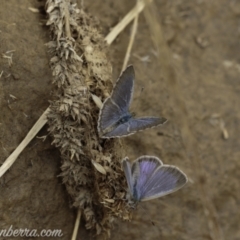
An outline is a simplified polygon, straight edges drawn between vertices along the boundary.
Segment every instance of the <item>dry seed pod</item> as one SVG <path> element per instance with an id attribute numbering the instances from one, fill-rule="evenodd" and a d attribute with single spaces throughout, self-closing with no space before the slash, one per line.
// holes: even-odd
<path id="1" fill-rule="evenodd" d="M 49 121 L 49 130 L 54 139 L 53 142 L 60 150 L 62 159 L 61 174 L 63 182 L 73 201 L 72 205 L 82 210 L 82 214 L 85 220 L 87 229 L 93 229 L 98 234 L 103 234 L 108 237 L 113 217 L 120 217 L 124 219 L 129 219 L 130 215 L 124 197 L 126 193 L 126 181 L 121 166 L 120 161 L 123 157 L 119 141 L 114 140 L 108 141 L 102 141 L 99 137 L 97 131 L 97 122 L 99 111 L 99 107 L 92 99 L 93 94 L 98 97 L 98 103 L 108 97 L 112 87 L 111 76 L 112 68 L 106 56 L 106 48 L 103 37 L 99 34 L 92 19 L 81 10 L 77 9 L 76 5 L 63 0 L 48 0 L 46 4 L 46 9 L 49 14 L 49 19 L 47 23 L 50 27 L 52 39 L 47 45 L 51 54 L 50 63 L 53 74 L 53 83 L 56 87 L 53 99 L 50 106 L 51 111 L 48 117 Z"/>

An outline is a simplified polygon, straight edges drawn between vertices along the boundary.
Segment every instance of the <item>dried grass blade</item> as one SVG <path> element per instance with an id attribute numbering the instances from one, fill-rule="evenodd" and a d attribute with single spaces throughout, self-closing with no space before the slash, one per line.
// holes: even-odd
<path id="1" fill-rule="evenodd" d="M 6 171 L 10 168 L 15 161 L 19 155 L 23 150 L 36 135 L 39 131 L 47 122 L 47 116 L 50 110 L 48 107 L 31 129 L 23 140 L 14 151 L 5 161 L 1 167 L 0 170 L 0 177 L 2 177 Z"/>

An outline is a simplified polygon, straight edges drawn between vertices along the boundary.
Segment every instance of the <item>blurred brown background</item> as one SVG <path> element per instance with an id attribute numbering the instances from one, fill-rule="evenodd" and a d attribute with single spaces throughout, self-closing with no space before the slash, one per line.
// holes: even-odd
<path id="1" fill-rule="evenodd" d="M 156 49 L 152 41 L 149 27 L 142 12 L 139 17 L 139 25 L 131 56 L 129 63 L 133 64 L 136 72 L 135 95 L 131 109 L 140 116 L 146 115 L 163 116 L 170 120 L 166 125 L 139 133 L 124 139 L 127 146 L 127 155 L 133 160 L 142 155 L 155 155 L 161 158 L 164 163 L 178 166 L 187 174 L 190 180 L 187 186 L 175 193 L 162 198 L 140 204 L 133 217 L 132 223 L 115 220 L 111 239 L 116 239 L 207 240 L 211 239 L 220 240 L 215 237 L 220 235 L 223 239 L 240 240 L 240 198 L 239 190 L 240 168 L 240 127 L 240 112 L 239 108 L 240 96 L 240 59 L 239 55 L 240 41 L 240 1 L 214 0 L 179 0 L 175 1 L 155 0 L 158 23 L 162 26 L 162 32 L 167 44 L 172 64 L 178 80 L 178 95 L 174 94 L 172 83 L 168 79 L 161 77 L 161 56 L 156 55 Z M 30 0 L 10 0 L 1 2 L 0 15 L 0 54 L 12 55 L 13 64 L 9 67 L 8 58 L 0 57 L 0 110 L 0 163 L 2 163 L 16 147 L 42 113 L 48 106 L 48 101 L 51 97 L 51 72 L 48 64 L 49 59 L 45 43 L 49 41 L 49 29 L 40 23 L 47 17 L 43 14 L 30 12 L 27 7 L 44 6 L 44 1 Z M 14 228 L 63 229 L 63 239 L 70 239 L 75 219 L 75 211 L 69 208 L 69 199 L 60 178 L 55 177 L 60 173 L 60 157 L 58 151 L 50 145 L 51 139 L 47 138 L 45 142 L 35 138 L 20 156 L 14 165 L 0 180 L 0 229 L 7 228 L 12 224 Z M 110 31 L 135 5 L 135 1 L 116 1 L 112 0 L 100 1 L 84 1 L 85 10 L 99 20 L 102 32 L 105 37 Z M 132 24 L 130 24 L 109 48 L 112 62 L 114 80 L 118 77 L 128 45 Z M 183 135 L 182 122 L 190 129 L 192 139 L 186 139 Z M 79 239 L 91 239 L 91 236 L 80 234 Z M 179 99 L 183 102 L 187 113 L 180 108 Z M 47 135 L 46 127 L 38 135 Z"/>

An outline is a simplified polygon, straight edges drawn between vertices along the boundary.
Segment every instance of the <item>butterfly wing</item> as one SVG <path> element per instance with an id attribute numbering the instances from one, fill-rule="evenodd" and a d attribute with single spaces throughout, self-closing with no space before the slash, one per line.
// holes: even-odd
<path id="1" fill-rule="evenodd" d="M 141 156 L 141 157 L 135 160 L 132 166 L 132 171 L 134 186 L 134 192 L 133 197 L 138 201 L 140 201 L 142 186 L 145 186 L 148 180 L 156 170 L 159 167 L 163 165 L 163 164 L 159 158 L 150 156 Z"/>
<path id="2" fill-rule="evenodd" d="M 110 97 L 106 99 L 101 110 L 99 115 L 98 126 L 98 130 L 101 134 L 108 128 L 112 126 L 128 113 L 129 106 L 132 98 L 133 93 L 134 79 L 134 71 L 133 66 L 130 66 L 126 68 L 126 69 L 121 75 L 117 81 L 115 86 Z"/>
<path id="3" fill-rule="evenodd" d="M 130 119 L 128 123 L 129 125 L 128 131 L 131 133 L 133 133 L 139 131 L 145 130 L 145 129 L 154 127 L 160 125 L 164 124 L 167 120 L 166 118 L 150 117 L 143 117 L 141 118 L 134 118 Z"/>
<path id="4" fill-rule="evenodd" d="M 103 138 L 108 138 L 121 137 L 133 134 L 134 133 L 129 132 L 129 123 L 127 122 L 122 124 L 121 124 L 115 127 L 112 131 L 108 132 L 103 135 Z"/>
<path id="5" fill-rule="evenodd" d="M 104 103 L 99 115 L 98 126 L 98 130 L 101 136 L 102 134 L 103 136 L 104 130 L 106 130 L 120 120 L 124 112 L 112 101 L 111 97 L 109 97 Z"/>
<path id="6" fill-rule="evenodd" d="M 120 137 L 122 137 L 130 135 L 135 133 L 135 132 L 144 130 L 148 128 L 150 128 L 163 124 L 168 120 L 164 118 L 152 117 L 144 117 L 142 118 L 131 118 L 128 122 L 121 124 L 117 126 L 111 131 L 105 134 L 104 135 L 105 138 Z"/>
<path id="7" fill-rule="evenodd" d="M 134 82 L 135 76 L 134 69 L 132 65 L 130 66 L 128 66 L 124 72 L 123 70 L 123 72 L 117 81 L 112 93 L 111 98 L 119 107 L 121 109 L 126 113 L 127 112 L 132 99 Z"/>
<path id="8" fill-rule="evenodd" d="M 133 194 L 133 180 L 132 176 L 131 165 L 128 158 L 127 157 L 122 160 L 122 165 L 126 178 L 129 190 L 131 195 Z"/>
<path id="9" fill-rule="evenodd" d="M 167 165 L 162 165 L 157 168 L 154 172 L 148 179 L 148 181 L 141 185 L 139 182 L 139 188 L 141 191 L 141 201 L 145 201 L 157 198 L 171 193 L 178 190 L 179 189 L 184 186 L 187 182 L 187 178 L 186 176 L 181 170 L 176 167 Z"/>

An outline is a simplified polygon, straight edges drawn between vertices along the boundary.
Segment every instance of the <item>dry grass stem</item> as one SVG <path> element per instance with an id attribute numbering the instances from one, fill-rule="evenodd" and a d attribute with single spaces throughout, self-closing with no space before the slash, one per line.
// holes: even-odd
<path id="1" fill-rule="evenodd" d="M 134 8 L 118 23 L 106 37 L 105 39 L 108 44 L 110 45 L 116 38 L 119 34 L 119 33 L 123 31 L 126 26 L 144 9 L 145 5 L 145 2 L 141 0 L 141 1 L 139 0 Z M 152 0 L 146 0 L 146 4 L 148 4 L 152 2 Z"/>
<path id="2" fill-rule="evenodd" d="M 122 67 L 122 71 L 124 71 L 124 70 L 127 66 L 130 56 L 131 50 L 133 45 L 137 30 L 138 22 L 138 16 L 139 14 L 137 13 L 134 19 L 133 27 L 132 30 L 130 39 L 127 50 L 124 60 L 124 62 Z M 136 5 L 138 7 L 139 4 L 138 3 L 139 2 L 138 0 Z"/>
<path id="3" fill-rule="evenodd" d="M 75 223 L 73 232 L 71 240 L 76 240 L 77 238 L 78 231 L 80 223 L 81 215 L 81 210 L 79 209 L 78 208 L 77 215 Z"/>
<path id="4" fill-rule="evenodd" d="M 24 139 L 18 146 L 11 155 L 7 158 L 3 164 L 0 169 L 0 177 L 2 177 L 5 172 L 10 168 L 15 161 L 19 155 L 23 150 L 36 135 L 41 128 L 47 123 L 47 114 L 49 113 L 50 109 L 48 108 L 42 115 L 34 125 L 30 131 L 28 133 Z"/>
<path id="5" fill-rule="evenodd" d="M 67 38 L 71 38 L 70 26 L 69 19 L 69 13 L 68 4 L 69 4 L 68 0 L 66 0 L 65 3 L 64 9 L 65 11 L 64 10 L 65 14 L 65 30 L 66 36 Z"/>

